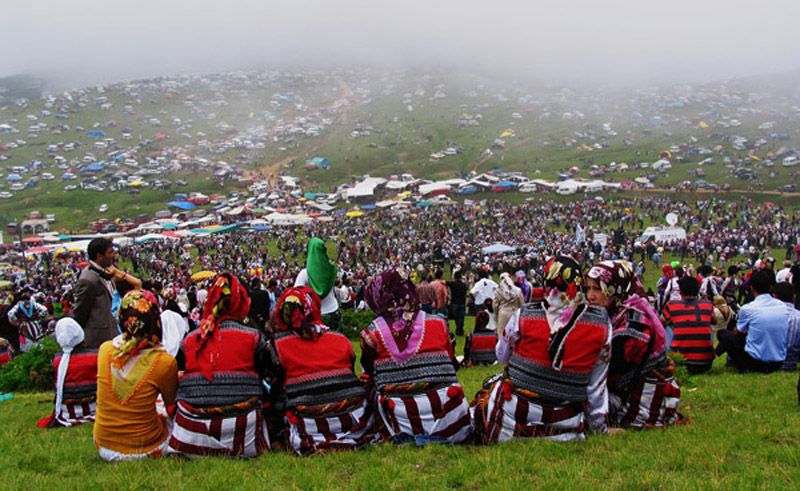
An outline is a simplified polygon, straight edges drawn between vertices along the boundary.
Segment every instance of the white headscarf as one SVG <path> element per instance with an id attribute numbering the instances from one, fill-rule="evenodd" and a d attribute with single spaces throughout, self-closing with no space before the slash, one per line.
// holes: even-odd
<path id="1" fill-rule="evenodd" d="M 493 303 L 495 322 L 499 333 L 502 333 L 505 325 L 514 313 L 524 302 L 522 291 L 515 285 L 514 280 L 509 273 L 502 273 L 500 277 L 500 282 L 494 296 Z"/>
<path id="2" fill-rule="evenodd" d="M 74 348 L 84 340 L 84 332 L 81 326 L 72 318 L 67 317 L 59 320 L 56 325 L 55 330 L 55 334 L 56 340 L 61 347 L 63 353 L 59 364 L 57 376 L 56 387 L 55 414 L 57 419 L 63 423 L 59 418 L 63 396 L 63 389 L 71 354 Z"/>

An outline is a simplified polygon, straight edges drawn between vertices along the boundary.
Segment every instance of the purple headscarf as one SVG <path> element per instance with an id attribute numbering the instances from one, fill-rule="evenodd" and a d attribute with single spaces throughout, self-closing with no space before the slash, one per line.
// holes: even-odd
<path id="1" fill-rule="evenodd" d="M 414 316 L 420 309 L 420 302 L 415 286 L 409 279 L 403 278 L 397 270 L 389 269 L 376 276 L 368 285 L 365 292 L 365 299 L 369 307 L 378 315 L 393 324 L 404 319 L 404 324 L 410 323 Z M 399 330 L 402 326 L 396 327 L 392 326 Z"/>
<path id="2" fill-rule="evenodd" d="M 367 286 L 365 292 L 365 299 L 369 307 L 379 316 L 375 322 L 387 349 L 397 363 L 403 363 L 416 353 L 421 345 L 424 329 L 425 315 L 420 309 L 420 302 L 414 285 L 410 280 L 403 278 L 397 270 L 389 269 L 376 276 Z"/>

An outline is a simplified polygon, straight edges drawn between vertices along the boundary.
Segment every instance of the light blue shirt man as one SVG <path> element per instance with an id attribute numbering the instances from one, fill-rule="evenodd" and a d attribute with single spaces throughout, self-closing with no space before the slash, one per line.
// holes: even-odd
<path id="1" fill-rule="evenodd" d="M 759 295 L 751 302 L 743 306 L 740 311 L 737 326 L 738 331 L 747 334 L 745 350 L 750 356 L 764 362 L 780 362 L 785 361 L 787 350 L 788 313 L 784 303 L 767 293 Z"/>

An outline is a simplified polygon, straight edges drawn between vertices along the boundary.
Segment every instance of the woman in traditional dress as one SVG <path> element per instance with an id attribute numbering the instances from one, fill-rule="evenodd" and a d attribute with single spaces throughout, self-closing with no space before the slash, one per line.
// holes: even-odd
<path id="1" fill-rule="evenodd" d="M 579 266 L 571 257 L 559 256 L 550 260 L 545 267 L 545 301 L 529 303 L 517 311 L 506 325 L 496 349 L 498 361 L 508 365 L 505 371 L 488 379 L 473 402 L 477 441 L 485 444 L 502 442 L 511 439 L 539 437 L 557 441 L 584 440 L 586 428 L 596 432 L 607 432 L 608 397 L 606 383 L 611 337 L 611 330 L 605 309 L 584 304 L 580 286 L 582 278 Z"/>
<path id="2" fill-rule="evenodd" d="M 498 334 L 502 333 L 503 329 L 508 321 L 513 315 L 524 304 L 524 297 L 521 289 L 515 285 L 514 280 L 509 273 L 502 273 L 500 277 L 499 283 L 494 295 L 493 306 L 494 309 L 495 323 Z"/>
<path id="3" fill-rule="evenodd" d="M 611 425 L 635 428 L 661 427 L 676 423 L 680 419 L 677 410 L 680 399 L 680 389 L 674 378 L 674 365 L 666 356 L 666 334 L 658 315 L 647 300 L 639 278 L 635 276 L 632 263 L 626 261 L 617 260 L 600 262 L 589 270 L 586 279 L 586 291 L 589 304 L 606 307 L 612 324 L 612 354 L 608 377 Z"/>
<path id="4" fill-rule="evenodd" d="M 177 386 L 177 365 L 175 359 L 166 352 L 161 344 L 161 329 L 159 308 L 155 295 L 145 290 L 137 289 L 126 294 L 122 301 L 119 314 L 123 333 L 99 347 L 97 381 L 97 407 L 94 428 L 94 440 L 101 458 L 107 461 L 131 460 L 160 456 L 165 452 L 170 431 L 170 422 L 156 413 L 156 400 L 160 393 L 167 406 L 173 404 Z"/>
<path id="5" fill-rule="evenodd" d="M 209 290 L 199 327 L 185 337 L 178 358 L 179 364 L 185 371 L 178 388 L 175 426 L 169 442 L 169 452 L 191 457 L 207 455 L 256 457 L 269 447 L 267 433 L 262 413 L 262 407 L 264 398 L 262 380 L 266 374 L 268 351 L 262 333 L 241 323 L 248 313 L 250 301 L 245 289 L 235 276 L 225 273 L 215 277 Z"/>
<path id="6" fill-rule="evenodd" d="M 364 386 L 354 372 L 355 355 L 350 341 L 341 333 L 330 331 L 321 321 L 319 296 L 309 287 L 294 287 L 286 290 L 278 300 L 276 310 L 276 334 L 272 344 L 272 373 L 276 376 L 275 385 L 280 385 L 285 393 L 289 445 L 297 454 L 304 455 L 323 452 L 329 449 L 344 449 L 358 447 L 370 441 L 374 435 L 373 415 Z"/>
<path id="7" fill-rule="evenodd" d="M 529 303 L 532 299 L 532 284 L 527 280 L 525 272 L 522 270 L 517 270 L 515 274 L 515 285 L 521 290 L 523 297 L 524 303 Z"/>
<path id="8" fill-rule="evenodd" d="M 84 333 L 82 328 L 73 318 L 61 318 L 56 324 L 55 331 L 55 338 L 63 351 L 53 358 L 53 365 L 56 375 L 54 412 L 48 417 L 44 418 L 38 422 L 38 427 L 47 427 L 72 426 L 94 421 L 95 417 L 97 393 L 98 350 L 77 348 L 84 339 Z"/>
<path id="9" fill-rule="evenodd" d="M 486 366 L 494 364 L 497 361 L 495 349 L 497 341 L 497 333 L 489 329 L 490 315 L 488 311 L 484 310 L 477 313 L 475 317 L 474 330 L 466 336 L 464 351 L 464 360 L 461 366 Z"/>
<path id="10" fill-rule="evenodd" d="M 378 411 L 384 425 L 382 436 L 398 443 L 412 441 L 420 445 L 433 442 L 458 443 L 468 438 L 472 428 L 467 401 L 455 373 L 455 359 L 449 331 L 444 320 L 437 316 L 426 315 L 421 309 L 414 284 L 392 268 L 375 277 L 366 288 L 365 300 L 378 317 L 361 334 L 362 358 L 362 371 L 374 383 L 378 400 Z"/>

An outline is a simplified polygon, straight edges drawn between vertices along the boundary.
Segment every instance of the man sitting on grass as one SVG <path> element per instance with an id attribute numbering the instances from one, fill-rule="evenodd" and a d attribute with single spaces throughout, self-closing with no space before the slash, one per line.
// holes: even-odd
<path id="1" fill-rule="evenodd" d="M 714 359 L 713 342 L 711 331 L 711 324 L 713 320 L 713 304 L 704 298 L 698 298 L 700 285 L 697 279 L 693 277 L 683 277 L 678 282 L 681 295 L 681 299 L 668 302 L 664 309 L 662 316 L 665 326 L 670 326 L 674 332 L 671 344 L 669 349 L 682 355 L 685 359 L 685 366 L 690 373 L 702 373 L 708 371 L 711 367 Z"/>
<path id="2" fill-rule="evenodd" d="M 740 311 L 736 329 L 732 331 L 719 331 L 718 335 L 719 343 L 715 351 L 717 356 L 727 352 L 733 365 L 741 372 L 751 371 L 769 373 L 780 369 L 786 357 L 786 342 L 788 327 L 788 315 L 785 304 L 770 294 L 775 282 L 775 273 L 768 269 L 759 269 L 752 273 L 749 280 L 749 288 L 755 297 L 753 301 L 743 306 Z"/>
<path id="3" fill-rule="evenodd" d="M 775 294 L 778 300 L 782 301 L 786 306 L 788 314 L 787 347 L 786 356 L 783 364 L 782 369 L 786 371 L 797 371 L 797 365 L 800 360 L 800 310 L 797 310 L 794 305 L 794 290 L 791 284 L 787 282 L 777 283 L 775 290 Z"/>

